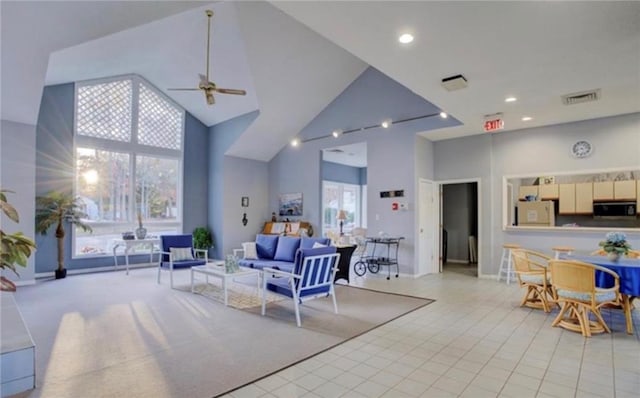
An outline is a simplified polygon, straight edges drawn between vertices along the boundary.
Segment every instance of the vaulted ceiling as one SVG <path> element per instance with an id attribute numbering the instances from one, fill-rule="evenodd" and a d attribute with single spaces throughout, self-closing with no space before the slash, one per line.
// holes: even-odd
<path id="1" fill-rule="evenodd" d="M 2 64 L 2 119 L 35 124 L 43 86 L 128 73 L 139 73 L 208 126 L 253 111 L 260 111 L 257 118 L 227 153 L 237 156 L 268 161 L 296 135 L 359 75 L 369 64 L 458 119 L 462 125 L 421 132 L 429 139 L 436 140 L 481 133 L 484 115 L 503 112 L 506 131 L 640 111 L 640 2 L 325 2 L 208 2 L 166 1 L 132 2 L 1 2 Z M 222 87 L 247 89 L 247 96 L 216 95 L 216 105 L 207 107 L 202 93 L 166 91 L 169 87 L 197 86 L 199 74 L 205 70 L 206 22 L 205 9 L 214 9 L 211 79 Z M 560 95 L 600 88 L 600 101 L 569 106 L 561 104 Z M 441 87 L 440 79 L 455 74 L 464 74 L 470 85 L 465 89 L 449 92 Z M 416 40 L 408 46 L 397 43 L 399 33 L 411 32 Z M 517 102 L 504 103 L 506 96 L 517 96 Z M 532 116 L 532 121 L 522 122 L 521 116 Z"/>

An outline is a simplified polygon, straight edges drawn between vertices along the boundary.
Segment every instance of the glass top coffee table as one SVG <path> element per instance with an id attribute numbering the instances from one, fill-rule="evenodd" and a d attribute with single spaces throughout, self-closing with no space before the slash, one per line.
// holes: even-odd
<path id="1" fill-rule="evenodd" d="M 224 305 L 228 307 L 228 284 L 238 277 L 252 276 L 256 276 L 256 280 L 258 292 L 258 295 L 261 284 L 262 272 L 256 269 L 243 267 L 239 267 L 238 271 L 231 273 L 225 272 L 224 260 L 212 260 L 206 265 L 191 267 L 191 292 L 195 294 L 194 283 L 194 274 L 202 274 L 206 276 L 206 283 L 208 283 L 208 277 L 211 276 L 221 279 L 222 286 L 224 294 Z"/>

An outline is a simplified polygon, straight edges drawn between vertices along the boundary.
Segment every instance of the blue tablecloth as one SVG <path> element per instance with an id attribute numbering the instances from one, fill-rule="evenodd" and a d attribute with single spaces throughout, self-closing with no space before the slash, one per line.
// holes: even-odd
<path id="1" fill-rule="evenodd" d="M 640 259 L 635 259 L 623 257 L 616 261 L 611 261 L 605 256 L 594 256 L 573 255 L 564 257 L 567 259 L 573 259 L 601 266 L 616 272 L 620 278 L 620 292 L 632 296 L 640 296 Z M 604 272 L 596 271 L 596 285 L 602 288 L 613 287 L 613 277 Z"/>

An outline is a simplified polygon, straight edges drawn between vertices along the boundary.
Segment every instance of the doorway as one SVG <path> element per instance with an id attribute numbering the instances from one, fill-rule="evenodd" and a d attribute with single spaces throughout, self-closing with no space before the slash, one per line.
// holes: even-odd
<path id="1" fill-rule="evenodd" d="M 367 156 L 366 141 L 322 150 L 321 179 L 322 196 L 321 201 L 322 227 L 321 235 L 329 237 L 344 236 L 349 237 L 353 229 L 357 228 L 362 229 L 367 227 Z"/>
<path id="2" fill-rule="evenodd" d="M 479 181 L 474 181 L 440 182 L 440 221 L 441 229 L 440 233 L 441 239 L 440 249 L 441 267 L 441 272 L 453 272 L 470 276 L 477 277 L 479 273 L 479 255 L 478 250 L 480 238 L 479 234 L 480 228 L 479 205 Z"/>

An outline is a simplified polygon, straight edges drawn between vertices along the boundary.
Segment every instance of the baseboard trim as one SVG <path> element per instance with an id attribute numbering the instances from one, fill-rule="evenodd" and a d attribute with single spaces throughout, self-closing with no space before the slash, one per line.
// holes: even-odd
<path id="1" fill-rule="evenodd" d="M 99 272 L 122 271 L 126 271 L 126 267 L 122 265 L 117 267 L 113 266 L 97 267 L 92 268 L 76 269 L 67 269 L 67 274 L 70 275 L 85 274 Z M 157 263 L 141 263 L 137 264 L 129 264 L 129 270 L 143 268 L 158 267 Z M 48 272 L 36 273 L 36 279 L 45 278 L 55 277 L 55 271 Z"/>

